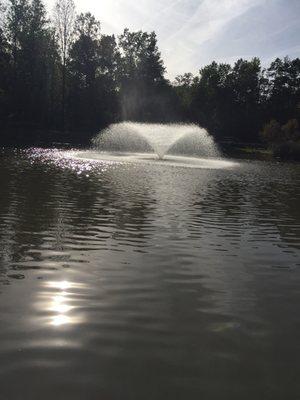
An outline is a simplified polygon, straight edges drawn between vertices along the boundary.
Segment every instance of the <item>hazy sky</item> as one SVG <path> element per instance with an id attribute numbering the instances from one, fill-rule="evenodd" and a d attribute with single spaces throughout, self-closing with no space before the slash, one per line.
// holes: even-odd
<path id="1" fill-rule="evenodd" d="M 300 57 L 300 0 L 95 0 L 75 0 L 78 11 L 90 11 L 102 22 L 102 32 L 120 34 L 125 27 L 136 30 L 156 31 L 161 52 L 167 68 L 168 77 L 172 79 L 175 75 L 187 72 L 196 73 L 200 67 L 214 60 L 232 62 L 240 57 L 249 58 L 257 55 L 266 63 L 278 56 L 288 55 L 292 57 Z M 50 11 L 53 7 L 54 0 L 47 0 Z"/>

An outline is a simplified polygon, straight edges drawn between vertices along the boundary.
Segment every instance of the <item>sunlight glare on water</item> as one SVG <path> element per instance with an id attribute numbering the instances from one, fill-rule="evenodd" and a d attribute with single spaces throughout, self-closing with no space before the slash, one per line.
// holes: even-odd
<path id="1" fill-rule="evenodd" d="M 157 165 L 175 167 L 196 168 L 219 169 L 224 169 L 236 167 L 239 165 L 237 161 L 233 161 L 222 159 L 203 158 L 171 155 L 165 156 L 163 160 L 157 159 L 156 155 L 147 153 L 112 153 L 106 152 L 84 151 L 77 152 L 67 152 L 63 155 L 72 159 L 83 160 L 105 163 L 109 162 L 114 163 L 135 163 L 150 164 L 154 163 Z"/>
<path id="2" fill-rule="evenodd" d="M 55 327 L 59 327 L 65 325 L 82 323 L 82 316 L 80 319 L 76 313 L 76 306 L 72 305 L 74 302 L 74 296 L 79 295 L 78 291 L 84 287 L 84 285 L 64 280 L 62 281 L 49 281 L 44 283 L 42 292 L 39 295 L 39 300 L 36 304 L 36 307 L 42 315 L 45 309 L 50 316 L 50 319 L 46 318 L 41 319 L 41 323 L 45 323 L 43 321 Z"/>

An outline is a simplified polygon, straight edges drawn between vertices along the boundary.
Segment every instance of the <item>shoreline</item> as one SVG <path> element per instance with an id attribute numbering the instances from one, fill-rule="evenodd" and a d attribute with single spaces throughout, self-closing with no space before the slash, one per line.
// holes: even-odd
<path id="1" fill-rule="evenodd" d="M 27 148 L 31 147 L 70 148 L 74 147 L 81 148 L 90 146 L 91 140 L 98 132 L 76 131 L 64 131 L 44 129 L 30 129 L 27 127 L 20 127 L 16 129 L 6 129 L 2 130 L 0 138 L 0 147 L 5 148 Z M 284 143 L 275 150 L 269 148 L 262 143 L 242 143 L 223 141 L 218 141 L 215 139 L 218 146 L 225 157 L 246 159 L 250 160 L 288 162 L 300 162 L 300 153 L 290 154 L 289 152 L 279 151 L 284 148 L 289 144 Z"/>

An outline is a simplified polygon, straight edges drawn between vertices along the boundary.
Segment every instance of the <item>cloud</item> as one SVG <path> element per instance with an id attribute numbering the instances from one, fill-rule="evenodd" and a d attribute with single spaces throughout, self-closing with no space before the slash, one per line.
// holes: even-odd
<path id="1" fill-rule="evenodd" d="M 202 49 L 206 56 L 207 60 L 216 59 L 216 61 L 229 61 L 241 57 L 250 58 L 255 56 L 259 56 L 265 64 L 276 57 L 281 57 L 285 55 L 295 56 L 299 56 L 300 34 L 300 3 L 291 1 L 287 8 L 288 1 L 277 0 L 273 1 L 268 0 L 263 2 L 250 9 L 242 15 L 234 19 L 217 34 L 214 39 L 204 44 Z M 201 60 L 194 60 L 195 64 Z"/>
<path id="2" fill-rule="evenodd" d="M 91 10 L 102 23 L 102 30 L 106 33 L 120 34 L 125 27 L 134 30 L 156 31 L 160 47 L 168 72 L 168 76 L 172 79 L 175 75 L 189 71 L 196 72 L 204 65 L 214 60 L 231 62 L 240 57 L 248 57 L 259 56 L 265 61 L 286 54 L 293 56 L 299 55 L 300 35 L 300 0 L 162 0 L 158 1 L 150 0 L 103 0 L 99 1 L 89 0 L 77 0 L 78 10 L 83 11 Z M 48 0 L 49 7 L 55 0 Z"/>
<path id="3" fill-rule="evenodd" d="M 195 10 L 189 15 L 184 23 L 180 25 L 164 39 L 162 41 L 163 53 L 168 61 L 167 62 L 169 73 L 171 77 L 178 73 L 182 73 L 188 70 L 195 72 L 203 63 L 196 65 L 194 61 L 198 61 L 202 48 L 207 42 L 212 42 L 222 29 L 229 25 L 232 20 L 245 13 L 259 2 L 258 0 L 223 0 L 222 2 L 215 0 L 206 0 L 201 2 Z M 205 54 L 200 55 L 205 59 Z"/>

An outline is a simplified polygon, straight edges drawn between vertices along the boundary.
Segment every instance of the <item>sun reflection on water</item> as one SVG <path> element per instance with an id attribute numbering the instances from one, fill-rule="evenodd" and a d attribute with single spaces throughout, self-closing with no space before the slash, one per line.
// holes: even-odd
<path id="1" fill-rule="evenodd" d="M 64 280 L 65 281 L 49 281 L 44 284 L 47 289 L 51 289 L 43 293 L 43 297 L 46 297 L 47 307 L 46 307 L 51 314 L 50 321 L 50 325 L 57 327 L 78 323 L 80 322 L 79 318 L 71 315 L 71 311 L 76 308 L 69 303 L 75 300 L 71 298 L 74 294 L 74 290 L 81 288 L 82 285 L 72 282 Z"/>
<path id="2" fill-rule="evenodd" d="M 66 281 L 48 282 L 47 283 L 47 287 L 58 289 L 65 290 L 70 289 L 72 287 L 72 283 L 68 281 L 64 280 Z"/>
<path id="3" fill-rule="evenodd" d="M 72 309 L 72 307 L 64 303 L 67 299 L 67 292 L 62 292 L 62 293 L 53 297 L 53 302 L 51 308 L 54 311 L 60 314 L 66 313 Z"/>
<path id="4" fill-rule="evenodd" d="M 71 322 L 71 318 L 68 316 L 61 314 L 57 314 L 59 315 L 54 316 L 52 320 L 51 325 L 56 326 L 60 326 L 68 324 L 72 323 Z"/>

